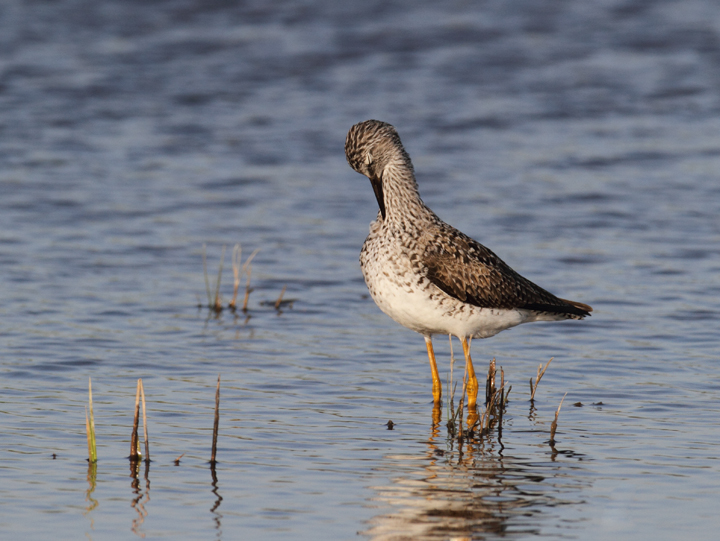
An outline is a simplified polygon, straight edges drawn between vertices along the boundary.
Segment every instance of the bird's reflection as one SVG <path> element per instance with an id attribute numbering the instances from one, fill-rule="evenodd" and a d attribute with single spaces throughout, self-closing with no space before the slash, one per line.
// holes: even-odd
<path id="1" fill-rule="evenodd" d="M 145 506 L 150 500 L 150 486 L 149 475 L 150 461 L 145 461 L 144 479 L 145 481 L 145 490 L 142 489 L 139 475 L 142 461 L 130 461 L 130 466 L 131 488 L 133 493 L 133 497 L 131 501 L 131 507 L 136 511 L 137 515 L 132 521 L 131 530 L 134 534 L 144 539 L 146 534 L 140 530 L 148 513 Z"/>
<path id="2" fill-rule="evenodd" d="M 482 538 L 487 535 L 517 536 L 539 534 L 543 511 L 565 502 L 563 494 L 574 487 L 565 480 L 557 480 L 555 471 L 532 460 L 503 456 L 503 447 L 496 431 L 481 438 L 446 438 L 446 432 L 440 423 L 440 412 L 434 408 L 426 450 L 417 455 L 403 454 L 388 456 L 376 470 L 387 472 L 393 478 L 387 486 L 374 487 L 373 506 L 380 506 L 384 509 L 382 513 L 369 521 L 368 528 L 362 533 L 374 540 L 436 540 Z"/>

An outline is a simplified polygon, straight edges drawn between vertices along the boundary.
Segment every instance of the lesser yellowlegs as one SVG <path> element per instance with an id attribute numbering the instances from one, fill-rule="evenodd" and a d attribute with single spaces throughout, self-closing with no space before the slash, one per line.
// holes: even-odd
<path id="1" fill-rule="evenodd" d="M 468 405 L 473 408 L 477 399 L 478 386 L 470 354 L 470 339 L 490 337 L 506 329 L 526 322 L 583 319 L 593 310 L 589 305 L 558 298 L 520 275 L 487 248 L 439 219 L 423 202 L 419 194 L 412 163 L 394 127 L 384 122 L 369 120 L 352 126 L 347 135 L 345 149 L 347 161 L 353 169 L 369 178 L 380 208 L 360 255 L 361 268 L 371 296 L 382 311 L 403 326 L 424 335 L 432 372 L 433 396 L 437 404 L 441 398 L 441 384 L 432 345 L 432 334 L 449 334 L 458 337 L 462 343 L 468 374 Z"/>

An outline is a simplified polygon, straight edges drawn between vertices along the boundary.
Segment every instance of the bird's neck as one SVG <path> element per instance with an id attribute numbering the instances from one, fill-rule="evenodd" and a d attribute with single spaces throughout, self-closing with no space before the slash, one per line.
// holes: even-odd
<path id="1" fill-rule="evenodd" d="M 390 222 L 412 224 L 419 225 L 433 215 L 432 211 L 425 205 L 420 196 L 412 167 L 412 165 L 401 158 L 390 162 L 383 171 L 383 188 L 386 213 L 386 220 Z"/>

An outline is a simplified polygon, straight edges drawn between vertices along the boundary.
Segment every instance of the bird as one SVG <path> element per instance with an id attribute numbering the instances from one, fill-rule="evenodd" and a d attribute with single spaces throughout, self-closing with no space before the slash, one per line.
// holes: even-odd
<path id="1" fill-rule="evenodd" d="M 399 324 L 424 336 L 431 369 L 433 400 L 436 406 L 441 402 L 442 389 L 431 337 L 439 334 L 456 336 L 462 344 L 466 364 L 468 407 L 474 409 L 477 399 L 478 385 L 470 353 L 472 338 L 488 338 L 516 325 L 536 321 L 580 320 L 591 314 L 592 306 L 557 297 L 516 272 L 488 248 L 441 220 L 421 199 L 411 160 L 394 126 L 378 120 L 368 120 L 351 126 L 346 138 L 345 153 L 349 165 L 370 180 L 379 208 L 360 253 L 361 270 L 372 298 L 379 308 Z"/>

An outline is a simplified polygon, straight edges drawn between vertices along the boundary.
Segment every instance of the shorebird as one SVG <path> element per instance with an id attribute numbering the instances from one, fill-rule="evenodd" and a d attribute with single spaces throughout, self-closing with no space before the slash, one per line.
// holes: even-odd
<path id="1" fill-rule="evenodd" d="M 441 220 L 421 199 L 410 159 L 394 126 L 377 120 L 368 120 L 353 126 L 348 133 L 345 145 L 346 159 L 353 169 L 369 178 L 379 206 L 379 211 L 360 253 L 360 262 L 365 281 L 373 299 L 380 309 L 400 324 L 424 336 L 432 373 L 434 403 L 439 404 L 442 393 L 432 342 L 432 334 L 447 334 L 456 336 L 462 344 L 468 375 L 467 391 L 469 407 L 474 407 L 477 399 L 478 385 L 470 354 L 471 338 L 487 338 L 507 329 L 526 322 L 584 319 L 593 309 L 585 304 L 559 298 L 518 274 L 489 249 Z"/>

